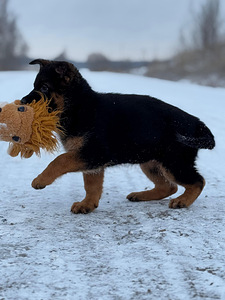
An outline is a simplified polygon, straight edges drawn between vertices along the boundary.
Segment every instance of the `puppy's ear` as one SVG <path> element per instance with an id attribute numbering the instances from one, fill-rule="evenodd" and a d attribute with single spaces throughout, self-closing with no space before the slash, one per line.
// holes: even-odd
<path id="1" fill-rule="evenodd" d="M 55 71 L 58 75 L 59 73 L 60 78 L 64 79 L 66 83 L 69 83 L 70 82 L 72 78 L 72 74 L 74 74 L 70 71 L 72 71 L 72 68 L 74 68 L 72 64 L 66 63 L 68 64 L 64 64 L 58 65 L 55 69 Z"/>
<path id="2" fill-rule="evenodd" d="M 60 65 L 55 68 L 56 73 L 60 75 L 60 77 L 62 77 L 66 74 L 67 70 L 67 67 L 64 65 Z"/>
<path id="3" fill-rule="evenodd" d="M 28 64 L 32 65 L 39 64 L 41 68 L 42 67 L 43 67 L 50 63 L 50 61 L 49 60 L 41 59 L 36 59 L 32 61 Z"/>

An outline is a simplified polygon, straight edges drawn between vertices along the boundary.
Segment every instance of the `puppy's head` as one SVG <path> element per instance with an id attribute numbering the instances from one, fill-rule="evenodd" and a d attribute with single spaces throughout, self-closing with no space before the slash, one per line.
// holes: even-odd
<path id="1" fill-rule="evenodd" d="M 79 82 L 82 78 L 78 70 L 74 66 L 73 64 L 67 62 L 53 61 L 46 60 L 42 59 L 37 59 L 30 62 L 31 65 L 38 64 L 40 65 L 40 69 L 38 73 L 34 82 L 34 89 L 27 95 L 20 100 L 24 104 L 30 103 L 34 100 L 39 101 L 41 98 L 40 93 L 45 94 L 46 98 L 51 99 L 51 105 L 53 109 L 63 109 L 63 105 L 64 97 L 71 83 L 79 85 Z"/>

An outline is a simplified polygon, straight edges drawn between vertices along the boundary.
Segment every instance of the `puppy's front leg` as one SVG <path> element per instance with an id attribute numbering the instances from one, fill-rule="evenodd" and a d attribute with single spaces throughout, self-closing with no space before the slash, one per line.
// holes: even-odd
<path id="1" fill-rule="evenodd" d="M 74 172 L 81 171 L 85 169 L 85 164 L 77 157 L 76 153 L 72 152 L 67 152 L 55 158 L 48 166 L 38 177 L 34 179 L 32 183 L 32 187 L 36 189 L 42 189 L 54 182 L 58 177 L 69 172 Z"/>
<path id="2" fill-rule="evenodd" d="M 86 196 L 83 201 L 79 202 L 74 202 L 71 208 L 71 212 L 76 213 L 74 214 L 81 213 L 88 213 L 92 211 L 96 208 L 98 207 L 99 201 L 102 193 L 103 187 L 104 173 L 104 169 L 100 169 L 102 170 L 99 170 L 95 173 L 85 173 L 83 174 L 84 182 L 84 187 L 86 192 Z"/>

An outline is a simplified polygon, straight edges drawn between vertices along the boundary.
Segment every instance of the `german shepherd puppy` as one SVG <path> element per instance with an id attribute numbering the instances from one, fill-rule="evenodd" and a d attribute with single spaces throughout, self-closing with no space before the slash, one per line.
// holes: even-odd
<path id="1" fill-rule="evenodd" d="M 35 98 L 38 102 L 41 93 L 51 100 L 50 105 L 51 109 L 61 111 L 60 123 L 64 131 L 60 138 L 65 149 L 65 153 L 56 157 L 40 175 L 32 181 L 32 186 L 36 189 L 41 189 L 53 183 L 58 177 L 69 172 L 83 172 L 84 184 L 86 195 L 83 201 L 74 203 L 71 208 L 72 213 L 88 213 L 97 208 L 102 193 L 104 172 L 106 167 L 122 164 L 139 164 L 143 172 L 156 186 L 151 190 L 130 193 L 127 197 L 130 201 L 146 201 L 163 199 L 177 192 L 177 184 L 182 186 L 186 189 L 181 196 L 171 200 L 169 204 L 169 208 L 181 208 L 190 206 L 200 194 L 205 184 L 205 179 L 196 171 L 195 162 L 199 149 L 213 149 L 215 145 L 214 137 L 206 125 L 197 118 L 175 107 L 153 97 L 131 94 L 101 93 L 95 92 L 72 64 L 65 62 L 36 59 L 29 64 L 40 64 L 40 70 L 34 82 L 34 89 L 20 101 L 24 104 L 32 102 Z"/>

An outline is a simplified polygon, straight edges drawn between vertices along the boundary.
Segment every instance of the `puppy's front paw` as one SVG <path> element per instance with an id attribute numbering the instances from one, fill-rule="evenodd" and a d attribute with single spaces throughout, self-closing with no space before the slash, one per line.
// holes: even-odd
<path id="1" fill-rule="evenodd" d="M 78 202 L 74 202 L 71 208 L 71 212 L 75 214 L 81 213 L 86 214 L 92 212 L 96 207 L 97 209 L 98 205 L 93 203 L 87 202 L 83 200 L 84 201 Z"/>
<path id="2" fill-rule="evenodd" d="M 41 179 L 39 175 L 38 177 L 34 179 L 32 183 L 32 187 L 35 189 L 42 189 L 46 187 L 46 185 L 43 181 L 42 183 Z"/>
<path id="3" fill-rule="evenodd" d="M 186 201 L 185 200 L 187 199 L 182 199 L 178 197 L 179 198 L 172 199 L 169 204 L 169 208 L 177 209 L 182 208 L 187 208 L 188 206 Z"/>

